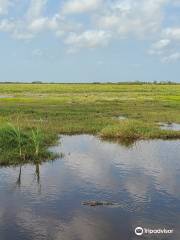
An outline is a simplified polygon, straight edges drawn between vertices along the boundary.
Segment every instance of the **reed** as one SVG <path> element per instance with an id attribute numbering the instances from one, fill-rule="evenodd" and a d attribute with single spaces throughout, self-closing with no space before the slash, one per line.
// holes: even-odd
<path id="1" fill-rule="evenodd" d="M 37 156 L 38 158 L 40 148 L 43 140 L 43 136 L 42 133 L 39 128 L 34 129 L 36 130 L 32 130 L 32 141 L 34 146 L 35 152 L 35 156 Z"/>
<path id="2" fill-rule="evenodd" d="M 51 134 L 44 134 L 41 129 L 37 126 L 34 130 L 33 128 L 27 130 L 21 129 L 19 125 L 16 126 L 9 123 L 1 128 L 0 129 L 0 165 L 17 165 L 25 163 L 31 163 L 40 162 L 48 160 L 52 160 L 58 156 L 49 151 L 48 147 L 52 144 L 54 144 L 56 139 L 57 139 L 55 135 Z"/>
<path id="3" fill-rule="evenodd" d="M 7 128 L 6 133 L 8 135 L 9 139 L 10 142 L 14 142 L 15 143 L 15 147 L 19 148 L 18 149 L 20 159 L 21 157 L 22 159 L 22 154 L 23 140 L 23 136 L 20 129 L 19 124 L 16 128 L 13 124 L 8 123 L 9 128 Z M 5 135 L 4 137 L 6 137 Z"/>

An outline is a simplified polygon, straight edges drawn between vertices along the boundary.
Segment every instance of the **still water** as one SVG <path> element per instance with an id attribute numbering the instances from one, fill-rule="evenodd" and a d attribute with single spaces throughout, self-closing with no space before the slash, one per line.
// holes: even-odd
<path id="1" fill-rule="evenodd" d="M 97 137 L 86 135 L 81 135 L 77 136 L 63 136 L 59 145 L 51 150 L 65 154 L 62 158 L 55 161 L 33 166 L 29 165 L 13 168 L 0 168 L 0 240 L 120 240 L 153 239 L 169 239 L 176 240 L 180 239 L 180 141 L 140 141 L 128 148 L 119 144 L 101 141 Z M 169 235 L 144 235 L 139 237 L 134 234 L 134 230 L 137 226 L 154 229 L 161 228 L 174 229 L 174 233 Z M 82 201 L 87 201 L 89 200 L 117 202 L 119 207 L 103 206 L 92 207 L 81 205 Z"/>
<path id="2" fill-rule="evenodd" d="M 174 123 L 160 123 L 160 128 L 163 130 L 169 130 L 176 131 L 180 131 L 180 124 Z"/>

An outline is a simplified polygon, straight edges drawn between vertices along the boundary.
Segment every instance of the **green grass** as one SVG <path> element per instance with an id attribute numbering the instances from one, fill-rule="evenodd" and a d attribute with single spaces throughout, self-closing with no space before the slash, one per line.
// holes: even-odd
<path id="1" fill-rule="evenodd" d="M 48 145 L 52 143 L 50 135 L 67 134 L 87 133 L 100 135 L 105 137 L 120 138 L 131 138 L 135 139 L 144 138 L 179 138 L 179 132 L 166 131 L 160 130 L 157 126 L 158 122 L 171 122 L 180 123 L 180 85 L 136 84 L 123 84 L 125 85 L 117 84 L 0 84 L 0 122 L 1 126 L 10 122 L 18 129 L 17 119 L 19 119 L 19 125 L 22 132 L 27 133 L 31 135 L 32 148 L 34 148 L 36 153 L 40 151 L 39 143 L 41 136 L 35 129 L 40 128 L 46 139 L 50 139 Z M 124 122 L 117 120 L 117 116 L 126 116 L 129 121 Z M 18 136 L 18 132 L 15 134 Z"/>
<path id="2" fill-rule="evenodd" d="M 55 142 L 56 138 L 55 135 L 49 135 L 45 134 L 39 129 L 32 129 L 31 131 L 27 131 L 21 130 L 19 126 L 17 127 L 11 124 L 7 124 L 6 126 L 0 128 L 0 152 L 1 150 L 0 159 L 0 165 L 3 166 L 14 165 L 18 164 L 31 163 L 39 163 L 46 160 L 50 159 L 52 160 L 56 157 L 52 152 L 48 151 L 48 147 L 51 143 Z"/>
<path id="3" fill-rule="evenodd" d="M 166 139 L 173 139 L 180 138 L 180 131 L 161 130 L 160 128 L 149 123 L 145 123 L 141 121 L 135 120 L 124 120 L 119 123 L 114 124 L 108 126 L 101 130 L 100 135 L 102 138 L 119 139 L 127 141 L 134 141 L 140 139 L 153 139 L 157 138 Z"/>

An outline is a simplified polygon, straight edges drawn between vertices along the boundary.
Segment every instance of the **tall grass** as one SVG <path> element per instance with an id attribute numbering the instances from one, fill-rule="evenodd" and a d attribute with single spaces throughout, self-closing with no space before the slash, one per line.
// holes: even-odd
<path id="1" fill-rule="evenodd" d="M 141 121 L 135 120 L 123 120 L 125 121 L 121 121 L 118 123 L 113 124 L 106 127 L 100 132 L 100 136 L 103 138 L 109 138 L 113 139 L 114 138 L 123 140 L 127 141 L 128 140 L 134 140 L 134 141 L 138 139 L 152 139 L 156 138 L 169 139 L 173 139 L 180 138 L 180 131 L 176 131 L 162 130 L 158 127 L 150 123 L 146 123 Z"/>
<path id="2" fill-rule="evenodd" d="M 9 141 L 10 143 L 14 143 L 16 146 L 17 144 L 17 146 L 19 153 L 19 157 L 22 158 L 22 154 L 23 140 L 23 136 L 20 130 L 19 124 L 16 128 L 14 125 L 13 125 L 9 123 L 9 125 L 8 123 L 9 128 L 7 128 L 6 132 L 7 136 L 8 138 L 9 136 Z M 4 136 L 5 137 L 6 139 L 6 136 Z"/>
<path id="3" fill-rule="evenodd" d="M 35 156 L 38 156 L 39 154 L 40 147 L 42 143 L 43 137 L 43 136 L 39 128 L 36 128 L 36 130 L 32 130 L 32 141 L 34 145 L 35 152 Z"/>
<path id="4" fill-rule="evenodd" d="M 19 125 L 16 126 L 11 124 L 7 124 L 7 125 L 1 128 L 0 129 L 0 165 L 5 165 L 29 163 L 35 163 L 51 159 L 53 160 L 56 156 L 51 152 L 48 150 L 48 146 L 49 146 L 56 140 L 56 136 L 52 134 L 53 135 L 47 134 L 43 134 L 43 133 L 40 128 L 24 130 L 25 129 L 21 129 Z"/>

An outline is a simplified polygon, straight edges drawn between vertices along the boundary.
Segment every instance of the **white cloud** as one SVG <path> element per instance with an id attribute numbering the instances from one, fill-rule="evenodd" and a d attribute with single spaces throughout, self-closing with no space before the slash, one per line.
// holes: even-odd
<path id="1" fill-rule="evenodd" d="M 35 19 L 33 21 L 29 23 L 28 29 L 33 32 L 39 32 L 45 29 L 47 29 L 48 25 L 48 19 L 43 17 Z"/>
<path id="2" fill-rule="evenodd" d="M 19 15 L 11 15 L 11 11 L 13 12 L 12 4 L 20 2 L 22 0 L 0 0 L 0 15 L 8 14 L 0 17 L 0 30 L 11 34 L 14 38 L 21 39 L 31 39 L 40 33 L 48 31 L 52 33 L 67 45 L 70 53 L 82 48 L 93 48 L 105 46 L 113 39 L 130 38 L 137 40 L 139 38 L 153 42 L 149 50 L 149 54 L 157 55 L 163 58 L 169 57 L 171 59 L 179 59 L 177 55 L 173 55 L 176 47 L 180 48 L 180 26 L 173 26 L 172 22 L 169 23 L 166 17 L 169 17 L 168 6 L 176 7 L 179 1 L 175 0 L 101 0 L 64 0 L 59 9 L 53 13 L 48 14 L 47 8 L 49 0 L 28 0 L 24 6 L 29 6 Z M 16 4 L 16 8 L 18 8 L 19 4 Z M 59 0 L 59 4 L 62 2 Z"/>
<path id="3" fill-rule="evenodd" d="M 9 32 L 14 38 L 21 39 L 30 39 L 34 37 L 36 33 L 38 33 L 43 30 L 46 30 L 48 21 L 46 17 L 43 17 L 43 11 L 46 5 L 47 1 L 48 0 L 31 0 L 29 3 L 29 7 L 26 12 L 25 15 L 23 15 L 17 18 L 5 18 L 0 21 L 0 30 L 5 32 Z M 0 10 L 2 5 L 1 1 L 4 2 L 6 1 L 0 0 Z M 8 5 L 13 2 L 7 1 L 6 0 L 7 4 Z"/>
<path id="4" fill-rule="evenodd" d="M 158 41 L 159 42 L 154 43 L 152 47 L 154 48 L 152 49 L 155 49 L 160 50 L 166 48 L 168 45 L 169 47 L 169 45 L 171 41 L 172 40 L 166 39 L 162 39 Z"/>
<path id="5" fill-rule="evenodd" d="M 169 51 L 168 47 L 170 46 L 171 42 L 171 40 L 167 39 L 162 39 L 158 41 L 153 44 L 152 45 L 149 51 L 147 52 L 151 55 L 163 55 L 168 49 Z"/>
<path id="6" fill-rule="evenodd" d="M 1 20 L 0 21 L 0 31 L 9 32 L 14 38 L 23 40 L 32 39 L 38 34 L 44 31 L 50 31 L 56 35 L 54 36 L 62 37 L 66 34 L 64 33 L 69 33 L 73 31 L 78 30 L 81 28 L 81 24 L 75 22 L 75 23 L 66 18 L 58 12 L 59 13 L 55 13 L 51 15 L 53 16 L 46 16 L 45 13 L 46 8 L 47 0 L 33 0 L 29 1 L 29 6 L 25 13 L 21 17 L 15 18 L 5 18 Z"/>
<path id="7" fill-rule="evenodd" d="M 103 0 L 68 0 L 70 1 L 66 1 L 63 6 L 62 12 L 65 14 L 67 14 L 82 13 L 95 10 L 101 5 L 102 1 Z"/>
<path id="8" fill-rule="evenodd" d="M 161 27 L 163 20 L 163 8 L 167 2 L 167 0 L 152 0 L 148 1 L 142 0 L 118 0 L 113 2 L 99 15 L 97 15 L 96 19 L 97 25 L 107 29 L 111 29 L 115 33 L 121 36 L 133 35 L 140 36 L 145 36 L 151 33 L 156 33 Z"/>
<path id="9" fill-rule="evenodd" d="M 175 52 L 173 53 L 168 56 L 163 57 L 162 60 L 164 62 L 165 62 L 169 63 L 174 62 L 178 60 L 180 60 L 180 52 Z"/>
<path id="10" fill-rule="evenodd" d="M 25 40 L 33 38 L 33 34 L 27 31 L 27 30 L 24 26 L 24 24 L 20 21 L 16 21 L 5 19 L 4 19 L 0 21 L 0 31 L 5 32 L 7 32 L 11 34 L 14 38 L 22 40 Z"/>
<path id="11" fill-rule="evenodd" d="M 0 31 L 9 32 L 11 32 L 15 26 L 14 23 L 6 19 L 3 19 L 0 23 Z"/>
<path id="12" fill-rule="evenodd" d="M 79 34 L 75 33 L 71 33 L 65 40 L 65 44 L 70 45 L 73 49 L 86 48 L 93 48 L 105 46 L 108 44 L 110 37 L 111 37 L 109 33 L 101 30 L 88 30 Z"/>
<path id="13" fill-rule="evenodd" d="M 42 31 L 47 29 L 48 27 L 48 18 L 44 16 L 44 12 L 46 7 L 47 1 L 48 0 L 31 0 L 29 6 L 29 7 L 25 16 L 26 25 L 27 27 L 27 31 L 31 33 L 32 34 L 38 33 Z"/>
<path id="14" fill-rule="evenodd" d="M 170 38 L 174 40 L 178 40 L 179 42 L 180 38 L 180 27 L 170 27 L 172 28 L 168 28 L 163 31 L 164 35 L 165 35 L 169 38 Z"/>
<path id="15" fill-rule="evenodd" d="M 10 0 L 0 0 L 0 15 L 7 14 L 8 12 L 9 7 L 12 5 L 12 1 Z"/>
<path id="16" fill-rule="evenodd" d="M 27 17 L 30 19 L 35 19 L 41 17 L 39 16 L 43 16 L 42 15 L 47 3 L 47 0 L 31 0 L 30 3 L 27 13 Z"/>
<path id="17" fill-rule="evenodd" d="M 166 38 L 158 41 L 152 45 L 150 50 L 149 51 L 150 54 L 156 55 L 160 56 L 162 62 L 174 62 L 180 60 L 180 28 L 176 27 L 170 27 L 172 28 L 167 28 L 162 30 L 161 36 Z"/>

